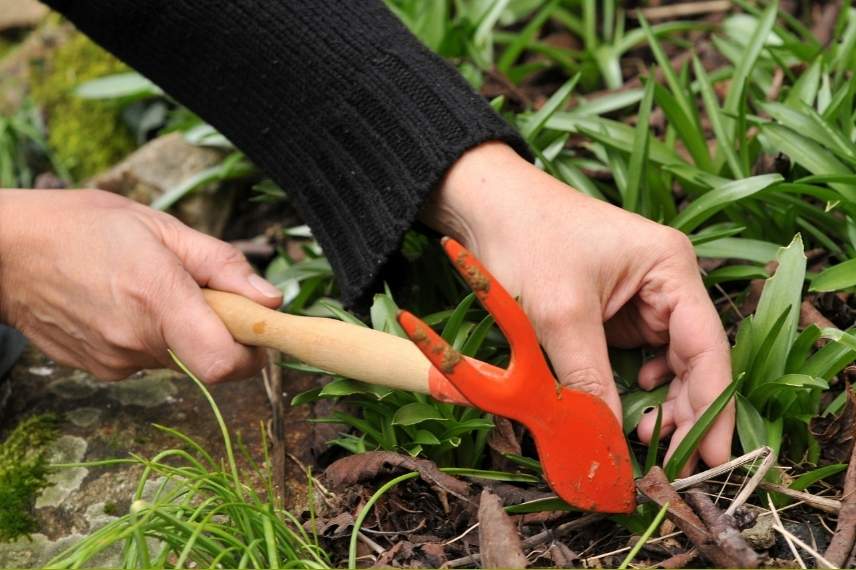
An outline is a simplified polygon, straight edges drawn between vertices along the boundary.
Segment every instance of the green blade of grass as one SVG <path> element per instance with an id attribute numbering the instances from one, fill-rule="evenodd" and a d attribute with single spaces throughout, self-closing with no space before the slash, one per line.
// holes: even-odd
<path id="1" fill-rule="evenodd" d="M 668 510 L 669 503 L 665 502 L 660 509 L 649 526 L 640 537 L 638 541 L 634 545 L 620 565 L 618 566 L 619 570 L 625 570 L 651 536 L 659 527 Z"/>
<path id="2" fill-rule="evenodd" d="M 548 121 L 568 99 L 572 93 L 580 77 L 580 74 L 576 74 L 554 93 L 541 108 L 534 114 L 529 119 L 521 129 L 521 135 L 531 142 L 534 138 L 544 127 Z"/>
<path id="3" fill-rule="evenodd" d="M 692 60 L 694 72 L 698 82 L 699 88 L 707 114 L 718 143 L 718 151 L 723 153 L 734 177 L 738 178 L 745 177 L 745 173 L 734 149 L 734 145 L 725 127 L 721 110 L 707 74 L 697 57 L 694 54 Z"/>
<path id="4" fill-rule="evenodd" d="M 657 405 L 657 415 L 654 428 L 648 448 L 642 474 L 647 474 L 650 469 L 656 464 L 659 446 L 659 442 L 662 422 L 662 405 Z"/>
<path id="5" fill-rule="evenodd" d="M 758 20 L 757 27 L 748 42 L 736 65 L 729 89 L 723 107 L 725 116 L 724 121 L 725 132 L 732 141 L 742 140 L 744 134 L 736 132 L 737 122 L 732 118 L 738 116 L 747 90 L 747 81 L 775 24 L 778 11 L 778 0 L 773 0 Z"/>
<path id="6" fill-rule="evenodd" d="M 708 407 L 685 436 L 666 465 L 664 471 L 670 481 L 675 479 L 697 448 L 698 444 L 724 409 L 732 399 L 742 383 L 743 377 L 741 376 L 729 384 L 723 391 Z"/>
<path id="7" fill-rule="evenodd" d="M 652 78 L 647 78 L 643 98 L 639 108 L 633 144 L 635 151 L 631 153 L 628 169 L 628 182 L 624 197 L 623 207 L 627 210 L 638 213 L 642 202 L 641 195 L 641 187 L 646 165 L 648 161 L 649 123 L 653 103 L 655 82 Z"/>
<path id="8" fill-rule="evenodd" d="M 527 46 L 541 29 L 552 14 L 560 0 L 550 0 L 524 27 L 516 36 L 513 42 L 508 45 L 497 63 L 498 69 L 507 74 L 510 68 Z M 444 4 L 446 2 L 435 2 Z"/>

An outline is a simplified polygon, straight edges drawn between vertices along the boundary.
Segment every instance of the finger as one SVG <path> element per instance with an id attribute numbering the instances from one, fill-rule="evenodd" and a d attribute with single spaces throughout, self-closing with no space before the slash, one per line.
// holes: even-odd
<path id="1" fill-rule="evenodd" d="M 686 382 L 689 402 L 693 413 L 684 426 L 678 425 L 678 433 L 683 426 L 688 432 L 704 411 L 725 389 L 731 381 L 730 351 L 727 339 L 715 309 L 699 281 L 698 287 L 684 295 L 673 310 L 670 320 L 670 362 L 674 371 Z M 734 406 L 729 406 L 721 414 L 704 438 L 699 448 L 700 456 L 708 466 L 715 466 L 729 460 L 734 426 Z M 672 445 L 680 444 L 680 439 L 676 433 Z"/>
<path id="2" fill-rule="evenodd" d="M 680 443 L 685 437 L 693 425 L 685 423 L 677 426 L 671 438 L 669 446 L 664 459 L 664 465 L 669 462 L 677 449 Z M 685 477 L 691 474 L 695 469 L 698 458 L 698 452 L 694 452 L 687 461 L 680 471 L 678 477 Z"/>
<path id="3" fill-rule="evenodd" d="M 616 389 L 608 356 L 606 341 L 602 322 L 598 318 L 598 311 L 589 311 L 568 313 L 564 326 L 554 327 L 545 337 L 542 343 L 553 365 L 559 383 L 567 387 L 587 392 L 599 397 L 610 407 L 620 423 L 622 422 L 621 402 Z"/>
<path id="4" fill-rule="evenodd" d="M 637 427 L 637 435 L 642 442 L 650 445 L 656 424 L 656 420 L 658 413 L 656 407 L 643 414 Z M 669 435 L 675 428 L 675 424 L 674 401 L 667 401 L 662 404 L 662 412 L 661 425 L 659 437 L 660 440 Z"/>
<path id="5" fill-rule="evenodd" d="M 236 248 L 222 241 L 184 226 L 180 226 L 169 234 L 167 245 L 178 257 L 184 267 L 200 286 L 239 294 L 271 308 L 278 308 L 282 302 L 282 293 L 276 286 L 257 275 L 242 253 Z"/>
<path id="6" fill-rule="evenodd" d="M 260 369 L 263 363 L 263 353 L 260 349 L 247 347 L 236 342 L 215 313 L 205 302 L 200 290 L 188 274 L 179 275 L 171 303 L 166 304 L 162 319 L 162 330 L 164 340 L 188 368 L 203 381 L 210 383 L 251 377 Z"/>
<path id="7" fill-rule="evenodd" d="M 673 375 L 668 363 L 667 354 L 661 354 L 645 362 L 640 369 L 638 377 L 638 386 L 644 390 L 650 391 L 666 383 Z"/>

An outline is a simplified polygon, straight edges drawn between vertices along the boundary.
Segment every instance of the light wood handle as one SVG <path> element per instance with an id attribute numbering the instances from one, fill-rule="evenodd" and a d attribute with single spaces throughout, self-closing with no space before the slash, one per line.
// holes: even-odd
<path id="1" fill-rule="evenodd" d="M 328 318 L 295 316 L 268 309 L 240 295 L 207 289 L 203 289 L 204 298 L 222 320 L 234 338 L 242 344 L 274 348 L 308 364 L 339 375 L 369 383 L 430 394 L 429 381 L 430 363 L 413 343 L 408 340 L 368 328 Z"/>

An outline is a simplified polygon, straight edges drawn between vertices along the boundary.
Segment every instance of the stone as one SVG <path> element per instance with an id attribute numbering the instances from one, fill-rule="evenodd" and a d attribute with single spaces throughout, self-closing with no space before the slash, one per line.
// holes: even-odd
<path id="1" fill-rule="evenodd" d="M 773 526 L 773 517 L 767 512 L 751 505 L 745 505 L 745 508 L 756 511 L 756 517 L 755 524 L 751 527 L 743 530 L 741 533 L 752 548 L 756 550 L 765 550 L 770 548 L 776 543 L 776 535 Z"/>
<path id="2" fill-rule="evenodd" d="M 48 477 L 50 484 L 42 493 L 36 501 L 36 509 L 59 506 L 73 492 L 78 489 L 89 471 L 83 467 L 72 467 L 54 470 Z M 85 456 L 87 448 L 87 441 L 80 437 L 67 435 L 63 435 L 52 445 L 48 453 L 47 460 L 49 464 L 64 463 L 77 463 L 82 461 Z"/>
<path id="3" fill-rule="evenodd" d="M 120 194 L 138 202 L 148 205 L 163 194 L 206 169 L 221 163 L 224 156 L 220 150 L 195 145 L 187 141 L 182 134 L 176 132 L 159 137 L 147 143 L 132 153 L 117 165 L 89 181 L 89 186 Z M 213 185 L 195 191 L 180 201 L 174 208 L 176 216 L 186 224 L 207 234 L 217 236 L 221 235 L 231 209 L 233 193 Z"/>
<path id="4" fill-rule="evenodd" d="M 0 31 L 16 28 L 28 28 L 33 27 L 40 23 L 50 10 L 47 7 L 36 0 L 0 0 Z"/>

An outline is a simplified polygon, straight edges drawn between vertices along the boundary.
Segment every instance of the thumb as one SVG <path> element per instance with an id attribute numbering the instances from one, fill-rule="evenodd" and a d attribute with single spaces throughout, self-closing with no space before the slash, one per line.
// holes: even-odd
<path id="1" fill-rule="evenodd" d="M 282 293 L 276 286 L 257 275 L 242 253 L 234 246 L 195 230 L 182 226 L 180 231 L 172 233 L 172 243 L 165 243 L 177 256 L 186 270 L 200 286 L 238 294 L 270 308 L 278 308 L 282 301 Z"/>
<path id="2" fill-rule="evenodd" d="M 583 311 L 568 314 L 566 321 L 546 335 L 542 343 L 551 361 L 558 380 L 561 385 L 589 393 L 602 399 L 614 413 L 620 425 L 622 421 L 622 411 L 620 399 L 615 384 L 608 356 L 607 344 L 603 324 L 598 317 L 599 312 L 588 309 Z"/>

